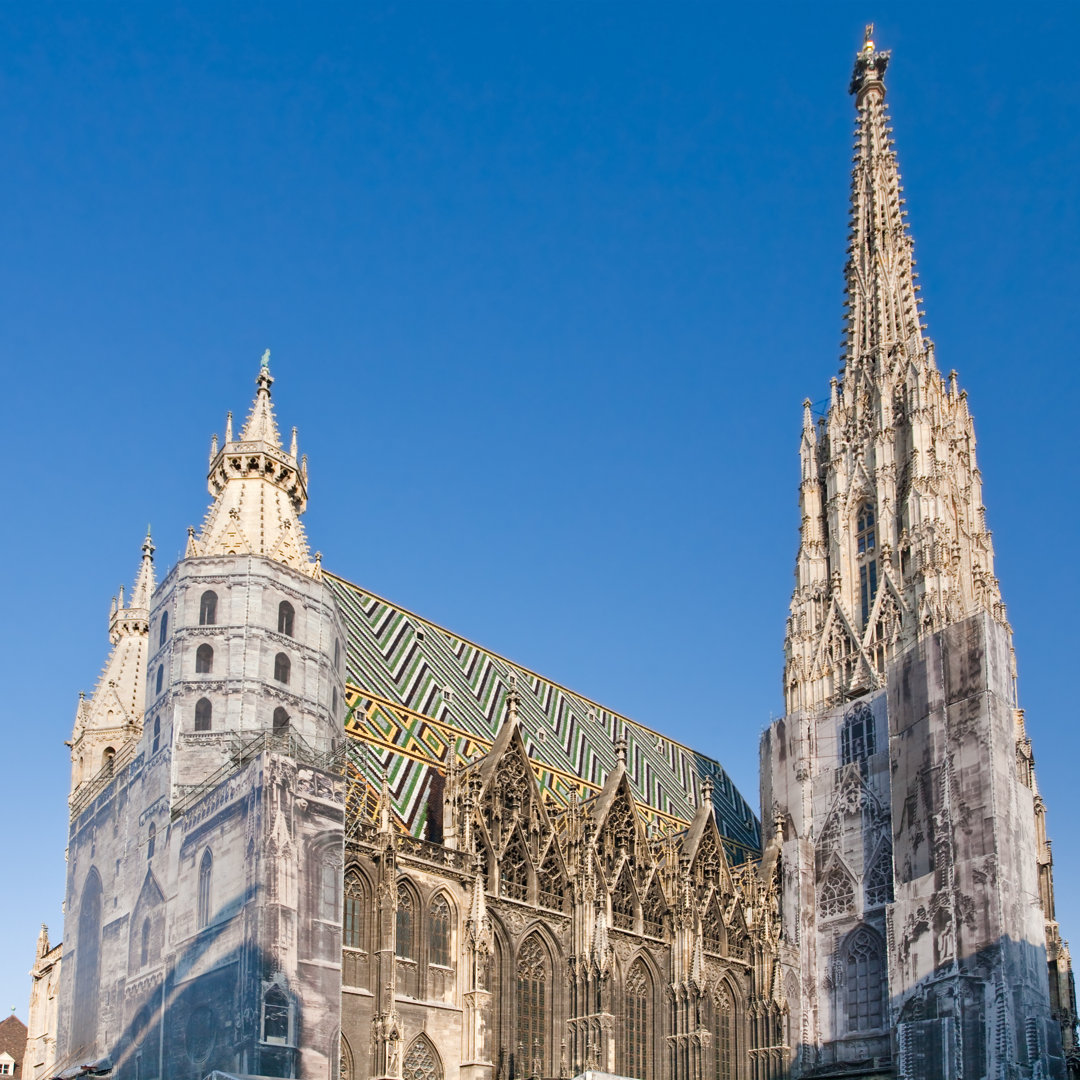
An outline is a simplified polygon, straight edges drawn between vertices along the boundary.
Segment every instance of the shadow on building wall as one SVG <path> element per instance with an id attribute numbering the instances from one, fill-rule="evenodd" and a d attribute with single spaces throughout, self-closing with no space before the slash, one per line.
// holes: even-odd
<path id="1" fill-rule="evenodd" d="M 1007 1078 L 1014 1080 L 1064 1080 L 1067 1074 L 1059 1022 L 1046 1008 L 1046 948 L 1003 937 L 994 944 L 945 963 L 901 993 L 888 997 L 883 966 L 877 986 L 867 981 L 862 959 L 847 952 L 847 940 L 838 943 L 834 985 L 827 989 L 834 995 L 834 1016 L 841 1019 L 841 1030 L 827 1049 L 803 1044 L 794 1049 L 795 1075 L 810 1077 L 895 1077 L 904 1080 L 968 1080 Z M 883 1023 L 875 1028 L 860 1028 L 858 1019 L 875 1015 L 875 996 L 881 1001 Z M 888 1037 L 889 1054 L 866 1052 Z"/>

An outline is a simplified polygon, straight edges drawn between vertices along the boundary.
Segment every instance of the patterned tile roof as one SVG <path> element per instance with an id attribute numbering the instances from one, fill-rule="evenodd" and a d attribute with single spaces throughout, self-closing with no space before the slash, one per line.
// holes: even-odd
<path id="1" fill-rule="evenodd" d="M 718 826 L 733 863 L 760 856 L 761 827 L 752 810 L 718 762 L 508 660 L 335 575 L 324 574 L 347 622 L 347 698 L 351 764 L 370 784 L 377 784 L 384 769 L 389 775 L 394 809 L 416 837 L 425 834 L 430 797 L 442 791 L 441 779 L 451 746 L 460 764 L 488 751 L 506 711 L 506 692 L 513 674 L 520 694 L 519 715 L 525 742 L 542 790 L 559 805 L 565 805 L 574 789 L 585 798 L 597 793 L 617 762 L 615 741 L 621 733 L 627 738 L 627 772 L 646 816 L 661 827 L 685 827 L 694 816 L 702 781 L 711 778 Z"/>

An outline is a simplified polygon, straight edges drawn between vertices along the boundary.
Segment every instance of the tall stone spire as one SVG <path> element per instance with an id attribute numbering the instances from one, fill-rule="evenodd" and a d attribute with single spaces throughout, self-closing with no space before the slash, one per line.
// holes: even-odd
<path id="1" fill-rule="evenodd" d="M 846 370 L 873 365 L 879 350 L 899 356 L 898 344 L 915 355 L 922 354 L 920 316 L 917 304 L 912 240 L 909 235 L 892 132 L 884 104 L 885 93 L 884 76 L 891 53 L 875 49 L 872 24 L 867 27 L 863 48 L 858 52 L 849 91 L 854 95 L 857 113 L 851 192 L 849 247 L 846 271 L 846 329 L 844 361 Z"/>
<path id="2" fill-rule="evenodd" d="M 254 554 L 269 557 L 293 568 L 315 574 L 315 566 L 309 559 L 308 545 L 300 518 L 307 505 L 307 459 L 298 459 L 295 428 L 289 452 L 283 448 L 271 400 L 272 376 L 269 369 L 269 350 L 265 351 L 256 381 L 256 396 L 238 439 L 233 438 L 231 412 L 227 418 L 225 439 L 219 449 L 216 437 L 212 440 L 208 487 L 214 497 L 198 537 L 189 538 L 187 556 Z"/>
<path id="3" fill-rule="evenodd" d="M 155 586 L 153 560 L 154 546 L 148 531 L 142 545 L 142 556 L 128 603 L 122 585 L 110 606 L 109 617 L 110 652 L 95 689 L 89 699 L 80 696 L 70 745 L 72 761 L 72 796 L 87 781 L 107 767 L 125 743 L 137 739 L 142 729 L 143 707 L 145 695 L 151 597 Z"/>
<path id="4" fill-rule="evenodd" d="M 982 609 L 1007 626 L 996 578 L 975 456 L 975 434 L 965 392 L 958 389 L 955 372 L 946 381 L 937 369 L 932 341 L 923 336 L 913 257 L 883 81 L 890 53 L 877 49 L 869 26 L 849 84 L 856 112 L 846 284 L 844 353 L 840 378 L 832 381 L 827 415 L 815 422 L 809 402 L 804 402 L 801 446 L 801 540 L 786 640 L 785 694 L 788 713 L 825 708 L 882 684 L 887 660 L 922 636 Z"/>

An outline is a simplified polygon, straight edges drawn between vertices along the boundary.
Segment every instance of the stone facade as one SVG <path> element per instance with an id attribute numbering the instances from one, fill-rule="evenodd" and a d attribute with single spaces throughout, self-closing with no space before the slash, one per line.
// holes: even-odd
<path id="1" fill-rule="evenodd" d="M 299 516 L 306 502 L 305 466 L 281 448 L 270 402 L 271 376 L 263 366 L 253 409 L 239 438 L 212 450 L 210 472 L 211 508 L 199 537 L 189 535 L 187 554 L 154 589 L 151 544 L 147 541 L 130 609 L 116 604 L 112 652 L 93 700 L 80 704 L 72 746 L 73 764 L 66 915 L 54 1069 L 105 1059 L 119 1078 L 200 1077 L 215 1068 L 278 1076 L 325 1077 L 337 1056 L 341 945 L 340 909 L 344 832 L 344 783 L 340 775 L 344 697 L 344 627 L 317 562 L 309 562 Z M 82 763 L 108 738 L 97 774 L 88 777 Z M 132 687 L 144 691 L 136 708 L 118 690 Z M 123 701 L 122 728 L 111 703 Z"/>
<path id="2" fill-rule="evenodd" d="M 785 956 L 800 1035 L 795 1070 L 798 1075 L 891 1075 L 914 1078 L 1063 1076 L 1066 1051 L 1074 1053 L 1076 1020 L 1070 960 L 1054 919 L 1050 854 L 1022 713 L 1018 708 L 1011 632 L 994 571 L 968 402 L 954 372 L 943 379 L 923 329 L 883 79 L 889 54 L 876 49 L 869 33 L 851 78 L 857 113 L 847 273 L 847 334 L 841 379 L 833 379 L 827 415 L 816 421 L 805 403 L 801 453 L 801 539 L 785 647 L 787 716 L 771 725 L 762 742 L 762 803 L 783 825 Z"/>
<path id="3" fill-rule="evenodd" d="M 121 1080 L 256 1076 L 385 1080 L 466 1080 L 617 1075 L 644 1080 L 768 1080 L 793 1075 L 1026 1078 L 1062 1075 L 1076 1027 L 1070 958 L 1054 921 L 1051 852 L 1016 690 L 1011 634 L 995 577 L 966 395 L 940 374 L 920 323 L 912 255 L 884 102 L 885 54 L 867 36 L 851 82 L 857 110 L 845 364 L 823 419 L 803 407 L 800 552 L 785 646 L 786 713 L 761 741 L 763 828 L 718 763 L 324 570 L 304 535 L 308 469 L 293 435 L 286 451 L 274 417 L 267 355 L 244 429 L 210 445 L 210 511 L 180 560 L 157 586 L 148 536 L 130 600 L 114 600 L 109 626 L 112 650 L 92 698 L 80 701 L 74 731 L 64 950 L 39 940 L 27 1057 L 37 1077 L 95 1062 Z"/>

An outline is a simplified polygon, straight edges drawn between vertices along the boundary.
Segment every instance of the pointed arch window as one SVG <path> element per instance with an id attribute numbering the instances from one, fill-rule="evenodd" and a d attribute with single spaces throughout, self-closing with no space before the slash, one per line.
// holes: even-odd
<path id="1" fill-rule="evenodd" d="M 842 764 L 865 763 L 876 751 L 876 736 L 873 712 L 867 704 L 861 703 L 852 708 L 845 716 L 841 730 L 841 750 Z"/>
<path id="2" fill-rule="evenodd" d="M 871 907 L 891 903 L 893 899 L 893 873 L 891 849 L 886 845 L 878 855 L 871 867 L 870 871 L 865 880 L 866 906 Z"/>
<path id="3" fill-rule="evenodd" d="M 106 775 L 111 776 L 114 771 L 115 749 L 111 746 L 104 749 L 102 757 L 102 768 Z"/>
<path id="4" fill-rule="evenodd" d="M 212 728 L 212 705 L 209 699 L 204 697 L 199 699 L 196 703 L 195 709 L 194 730 L 198 732 L 210 731 Z"/>
<path id="5" fill-rule="evenodd" d="M 718 903 L 714 897 L 707 909 L 704 917 L 702 926 L 703 944 L 706 951 L 719 955 L 725 951 L 725 940 L 726 936 L 725 927 Z"/>
<path id="6" fill-rule="evenodd" d="M 284 684 L 288 684 L 290 680 L 291 668 L 291 663 L 289 657 L 284 653 L 280 652 L 275 656 L 274 667 L 274 679 L 279 682 Z"/>
<path id="7" fill-rule="evenodd" d="M 443 1072 L 438 1053 L 426 1035 L 422 1034 L 413 1042 L 405 1056 L 402 1068 L 402 1080 L 442 1080 Z"/>
<path id="8" fill-rule="evenodd" d="M 203 593 L 200 601 L 199 622 L 200 625 L 211 626 L 216 624 L 216 617 L 218 598 L 217 594 L 212 590 L 208 590 Z"/>
<path id="9" fill-rule="evenodd" d="M 159 748 L 160 742 L 161 724 L 160 717 L 156 716 L 153 723 L 153 729 L 151 753 L 156 754 Z"/>
<path id="10" fill-rule="evenodd" d="M 164 646 L 168 637 L 168 612 L 163 612 L 161 619 L 159 633 L 159 647 Z"/>
<path id="11" fill-rule="evenodd" d="M 295 612 L 292 604 L 287 601 L 283 601 L 279 604 L 278 613 L 278 633 L 292 637 L 294 633 L 294 618 Z"/>
<path id="12" fill-rule="evenodd" d="M 290 1045 L 291 1010 L 291 1002 L 288 995 L 281 987 L 276 985 L 270 987 L 266 992 L 263 999 L 262 1022 L 262 1041 L 269 1044 L 280 1045 Z"/>
<path id="13" fill-rule="evenodd" d="M 156 840 L 156 826 L 154 822 L 151 822 L 148 827 L 147 856 L 148 861 L 153 858 L 155 852 Z"/>
<path id="14" fill-rule="evenodd" d="M 734 1000 L 730 989 L 721 985 L 715 1001 L 715 1080 L 735 1080 L 735 1062 L 736 1038 Z"/>
<path id="15" fill-rule="evenodd" d="M 519 835 L 515 835 L 508 845 L 498 864 L 500 877 L 500 895 L 523 901 L 528 900 L 529 870 L 529 861 L 526 848 Z"/>
<path id="16" fill-rule="evenodd" d="M 651 980 L 643 962 L 639 958 L 632 967 L 625 982 L 625 1075 L 643 1080 L 652 1080 L 652 989 Z"/>
<path id="17" fill-rule="evenodd" d="M 213 648 L 208 644 L 205 643 L 198 646 L 196 653 L 196 673 L 201 674 L 208 674 L 213 672 L 213 659 L 214 655 Z"/>
<path id="18" fill-rule="evenodd" d="M 197 928 L 202 929 L 210 923 L 212 897 L 212 877 L 213 861 L 210 849 L 205 849 L 200 863 L 198 881 L 197 906 Z"/>
<path id="19" fill-rule="evenodd" d="M 564 892 L 565 888 L 563 875 L 559 867 L 555 853 L 552 849 L 538 874 L 538 883 L 539 901 L 542 906 L 553 909 L 562 910 L 564 906 Z"/>
<path id="20" fill-rule="evenodd" d="M 847 941 L 844 955 L 846 1008 L 849 1031 L 854 1032 L 879 1029 L 883 1026 L 884 1002 L 884 970 L 880 937 L 864 925 L 856 930 Z"/>
<path id="21" fill-rule="evenodd" d="M 354 868 L 347 873 L 345 880 L 345 891 L 343 931 L 343 945 L 347 948 L 362 950 L 365 946 L 365 903 L 366 891 L 362 878 Z"/>
<path id="22" fill-rule="evenodd" d="M 403 959 L 416 961 L 416 952 L 414 938 L 415 916 L 415 905 L 411 890 L 404 885 L 399 885 L 398 891 L 396 921 L 396 955 Z"/>
<path id="23" fill-rule="evenodd" d="M 140 952 L 140 967 L 144 967 L 148 964 L 150 947 L 150 920 L 147 916 L 142 923 L 141 929 Z"/>
<path id="24" fill-rule="evenodd" d="M 163 689 L 164 671 L 164 666 L 160 665 L 157 670 L 155 684 L 155 695 L 160 695 Z"/>
<path id="25" fill-rule="evenodd" d="M 100 964 L 103 892 L 100 877 L 96 869 L 91 868 L 84 886 L 79 908 L 75 956 L 75 977 L 74 1000 L 82 1006 L 73 1013 L 71 1025 L 72 1046 L 91 1042 L 97 1037 L 99 1000 L 101 995 L 100 978 Z"/>
<path id="26" fill-rule="evenodd" d="M 876 551 L 876 522 L 873 504 L 868 502 L 860 505 L 856 519 L 856 545 L 859 564 L 860 604 L 862 627 L 866 627 L 877 589 L 878 579 Z"/>
<path id="27" fill-rule="evenodd" d="M 851 878 L 840 866 L 834 864 L 827 872 L 822 883 L 819 896 L 819 911 L 822 916 L 829 917 L 844 914 L 854 910 L 854 890 Z"/>
<path id="28" fill-rule="evenodd" d="M 611 903 L 612 909 L 612 920 L 615 928 L 633 932 L 635 919 L 635 900 L 629 870 L 624 867 L 612 895 Z"/>
<path id="29" fill-rule="evenodd" d="M 663 928 L 663 917 L 665 906 L 658 882 L 654 881 L 647 894 L 642 906 L 643 928 L 645 934 L 656 937 L 662 936 Z"/>
<path id="30" fill-rule="evenodd" d="M 547 1036 L 552 978 L 551 964 L 547 950 L 538 936 L 534 933 L 524 941 L 519 952 L 516 970 L 517 1066 L 514 1074 L 521 1076 L 549 1076 Z"/>
<path id="31" fill-rule="evenodd" d="M 452 923 L 450 906 L 445 896 L 440 894 L 433 899 L 428 910 L 429 964 L 446 967 L 451 967 L 451 945 Z"/>
<path id="32" fill-rule="evenodd" d="M 279 736 L 288 734 L 290 727 L 290 717 L 287 711 L 284 707 L 277 707 L 274 711 L 272 721 L 272 733 Z"/>

